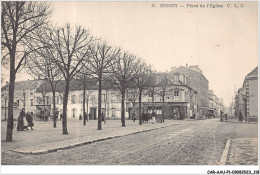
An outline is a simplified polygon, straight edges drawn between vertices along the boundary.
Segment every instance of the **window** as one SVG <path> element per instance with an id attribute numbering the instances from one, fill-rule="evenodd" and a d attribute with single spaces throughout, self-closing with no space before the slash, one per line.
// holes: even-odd
<path id="1" fill-rule="evenodd" d="M 152 91 L 149 91 L 148 96 L 150 97 L 154 96 L 153 95 Z"/>
<path id="2" fill-rule="evenodd" d="M 56 100 L 56 104 L 59 104 L 59 97 L 57 95 Z"/>
<path id="3" fill-rule="evenodd" d="M 33 93 L 31 91 L 30 96 L 31 97 L 33 97 Z"/>
<path id="4" fill-rule="evenodd" d="M 111 93 L 111 103 L 115 103 L 116 100 L 115 99 L 116 95 L 115 97 L 115 93 Z"/>
<path id="5" fill-rule="evenodd" d="M 81 105 L 83 102 L 83 94 L 82 94 L 80 95 L 79 96 L 79 101 Z"/>
<path id="6" fill-rule="evenodd" d="M 33 99 L 30 99 L 30 106 L 33 106 Z"/>
<path id="7" fill-rule="evenodd" d="M 112 108 L 112 117 L 115 117 L 115 108 Z"/>
<path id="8" fill-rule="evenodd" d="M 179 91 L 174 91 L 174 96 L 179 96 Z"/>
<path id="9" fill-rule="evenodd" d="M 104 103 L 105 101 L 105 94 L 102 94 L 101 98 L 101 102 Z"/>
<path id="10" fill-rule="evenodd" d="M 46 103 L 48 106 L 49 102 L 49 96 L 46 96 Z"/>
<path id="11" fill-rule="evenodd" d="M 91 101 L 92 103 L 96 103 L 96 100 L 95 95 L 92 95 L 91 97 Z"/>
<path id="12" fill-rule="evenodd" d="M 75 95 L 73 95 L 71 99 L 71 104 L 75 104 Z"/>
<path id="13" fill-rule="evenodd" d="M 17 106 L 19 106 L 19 100 L 17 100 Z"/>
<path id="14" fill-rule="evenodd" d="M 117 97 L 117 101 L 118 103 L 122 101 L 121 100 L 120 95 L 115 96 Z"/>

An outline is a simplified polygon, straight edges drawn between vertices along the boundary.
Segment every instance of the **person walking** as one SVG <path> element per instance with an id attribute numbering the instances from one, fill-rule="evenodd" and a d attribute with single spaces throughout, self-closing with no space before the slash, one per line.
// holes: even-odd
<path id="1" fill-rule="evenodd" d="M 22 108 L 22 111 L 21 111 L 19 116 L 18 119 L 17 131 L 24 131 L 24 120 L 23 120 L 25 116 L 24 108 Z"/>
<path id="2" fill-rule="evenodd" d="M 30 126 L 32 131 L 34 129 L 32 128 L 34 125 L 32 116 L 32 112 L 30 115 L 30 112 L 27 112 L 26 118 L 28 125 L 29 128 Z M 28 128 L 27 129 L 28 131 Z"/>
<path id="3" fill-rule="evenodd" d="M 152 119 L 152 122 L 154 125 L 155 121 L 156 113 L 153 111 L 151 115 Z"/>
<path id="4" fill-rule="evenodd" d="M 63 114 L 61 112 L 60 116 L 60 120 L 64 119 L 63 118 Z"/>
<path id="5" fill-rule="evenodd" d="M 243 118 L 243 116 L 241 110 L 239 110 L 239 120 L 242 124 Z"/>

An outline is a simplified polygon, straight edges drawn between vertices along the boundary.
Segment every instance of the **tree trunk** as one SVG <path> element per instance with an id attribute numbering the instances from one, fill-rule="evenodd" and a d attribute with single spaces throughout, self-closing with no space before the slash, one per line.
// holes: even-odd
<path id="1" fill-rule="evenodd" d="M 104 98 L 105 105 L 105 109 L 104 120 L 104 124 L 106 124 L 107 110 L 107 90 L 106 88 L 105 100 Z"/>
<path id="2" fill-rule="evenodd" d="M 53 118 L 54 116 L 53 121 L 53 127 L 56 128 L 56 109 L 55 96 L 55 90 L 53 90 Z"/>
<path id="3" fill-rule="evenodd" d="M 27 110 L 25 108 L 26 104 L 26 100 L 25 102 L 26 98 L 26 92 L 23 93 L 23 99 L 24 97 L 23 101 L 24 99 L 24 106 L 23 107 L 25 112 Z"/>
<path id="4" fill-rule="evenodd" d="M 89 113 L 88 108 L 89 100 L 89 96 L 88 94 L 87 101 L 87 117 L 86 115 L 87 122 L 89 119 Z"/>
<path id="5" fill-rule="evenodd" d="M 122 94 L 121 109 L 121 115 L 122 127 L 125 127 L 125 90 L 123 87 Z"/>
<path id="6" fill-rule="evenodd" d="M 43 120 L 45 120 L 45 105 L 46 95 L 43 95 L 43 101 L 44 113 Z"/>
<path id="7" fill-rule="evenodd" d="M 84 77 L 83 84 L 83 125 L 86 125 L 86 120 L 87 116 L 85 115 L 86 113 L 85 105 L 85 101 L 86 89 L 85 79 Z"/>
<path id="8" fill-rule="evenodd" d="M 5 122 L 6 120 L 6 107 L 7 99 L 5 99 Z"/>
<path id="9" fill-rule="evenodd" d="M 140 89 L 139 96 L 139 125 L 142 125 L 142 117 L 141 108 L 141 104 L 142 98 L 141 100 L 142 96 L 142 92 Z"/>
<path id="10" fill-rule="evenodd" d="M 101 102 L 102 88 L 102 75 L 103 74 L 99 75 L 98 81 L 100 82 L 98 82 L 99 84 L 98 99 L 98 130 L 101 130 L 102 129 L 101 122 L 102 122 L 101 115 Z"/>
<path id="11" fill-rule="evenodd" d="M 135 107 L 135 102 L 133 102 L 133 112 L 131 113 L 135 114 L 135 115 L 132 115 L 132 120 L 135 122 L 136 115 Z"/>
<path id="12" fill-rule="evenodd" d="M 68 80 L 66 80 L 65 90 L 63 102 L 63 118 L 62 122 L 63 130 L 63 134 L 66 135 L 68 134 L 67 125 L 67 107 L 68 99 L 69 91 L 69 87 L 70 81 L 68 77 Z"/>
<path id="13" fill-rule="evenodd" d="M 165 96 L 163 93 L 162 101 L 163 99 L 163 103 L 162 114 L 162 122 L 164 122 L 164 104 L 165 98 L 164 100 Z"/>
<path id="14" fill-rule="evenodd" d="M 13 106 L 14 98 L 15 80 L 15 51 L 14 53 L 10 52 L 10 77 L 9 90 L 9 94 L 8 111 L 8 118 L 7 127 L 6 140 L 7 142 L 11 142 L 12 141 L 13 125 Z"/>
<path id="15" fill-rule="evenodd" d="M 155 109 L 154 104 L 154 91 L 155 91 L 153 87 L 152 96 L 152 112 L 154 112 L 154 107 Z"/>

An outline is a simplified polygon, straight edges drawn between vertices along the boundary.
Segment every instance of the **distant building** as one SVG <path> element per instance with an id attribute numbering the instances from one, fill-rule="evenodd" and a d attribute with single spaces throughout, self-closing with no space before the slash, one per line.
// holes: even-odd
<path id="1" fill-rule="evenodd" d="M 246 76 L 243 84 L 243 88 L 245 96 L 245 111 L 246 121 L 258 121 L 258 67 L 257 67 Z"/>
<path id="2" fill-rule="evenodd" d="M 249 122 L 252 121 L 258 121 L 258 67 L 257 67 L 249 73 L 245 78 L 243 83 L 243 87 L 238 89 L 237 93 L 235 97 L 235 103 L 234 107 L 235 111 L 235 115 L 237 116 L 239 115 L 239 111 L 241 110 L 244 120 Z"/>
<path id="3" fill-rule="evenodd" d="M 204 117 L 208 113 L 209 107 L 209 100 L 208 83 L 209 83 L 205 76 L 203 75 L 202 71 L 197 65 L 193 66 L 190 66 L 186 65 L 186 67 L 182 66 L 178 67 L 179 68 L 173 67 L 171 70 L 172 73 L 176 73 L 178 72 L 181 74 L 185 75 L 186 78 L 187 76 L 187 85 L 193 89 L 197 92 L 197 111 L 196 111 L 199 115 L 200 117 Z"/>
<path id="4" fill-rule="evenodd" d="M 171 72 L 167 74 L 169 74 L 169 85 L 165 96 L 164 109 L 164 114 L 165 118 L 176 118 L 180 117 L 181 114 L 183 118 L 190 118 L 197 110 L 197 92 L 187 84 L 187 79 L 185 75 L 183 74 Z M 161 116 L 162 114 L 163 104 L 162 97 L 159 93 L 160 88 L 159 86 L 155 88 L 156 92 L 154 96 L 154 101 L 155 111 L 157 115 Z M 152 100 L 152 96 L 150 95 L 144 95 L 143 98 L 143 103 L 142 104 L 144 112 L 149 111 L 147 112 L 151 113 L 153 108 Z M 157 76 L 160 77 L 160 75 Z"/>
<path id="5" fill-rule="evenodd" d="M 101 101 L 101 111 L 107 119 L 110 118 L 110 119 L 117 118 L 121 118 L 121 96 L 113 87 L 109 87 L 107 84 L 103 83 Z M 68 98 L 67 111 L 67 118 L 78 118 L 81 114 L 83 117 L 83 85 L 81 80 L 77 80 L 73 79 L 70 84 L 70 89 Z M 98 92 L 97 81 L 94 79 L 92 79 L 86 83 L 86 96 L 85 102 L 86 112 L 89 116 L 89 120 L 96 120 L 98 117 Z M 50 113 L 52 113 L 53 105 L 53 99 L 52 101 L 53 96 L 51 88 L 49 83 L 45 81 L 37 90 L 37 94 L 46 94 L 41 98 L 45 98 L 46 103 L 44 105 L 42 100 L 37 103 L 37 107 L 40 109 L 41 106 L 46 106 L 50 109 Z M 56 110 L 62 113 L 63 107 L 63 94 L 65 85 L 65 81 L 60 81 L 57 85 L 56 93 L 55 97 L 56 105 Z M 128 111 L 126 110 L 125 116 L 128 117 Z"/>
<path id="6" fill-rule="evenodd" d="M 213 90 L 209 90 L 209 112 L 210 114 L 214 114 L 216 116 L 220 116 L 220 111 L 224 112 L 224 110 L 223 99 L 219 98 L 214 94 Z"/>
<path id="7" fill-rule="evenodd" d="M 37 100 L 37 96 L 36 89 L 40 86 L 43 81 L 41 80 L 29 80 L 25 81 L 15 82 L 14 101 L 14 108 L 16 108 L 20 109 L 25 108 L 25 111 L 35 111 L 36 107 L 35 106 Z M 6 93 L 7 95 L 9 91 L 8 84 L 7 84 L 3 87 L 2 88 L 2 94 Z M 2 105 L 4 104 L 3 97 L 2 99 Z M 8 106 L 8 101 L 7 104 Z"/>

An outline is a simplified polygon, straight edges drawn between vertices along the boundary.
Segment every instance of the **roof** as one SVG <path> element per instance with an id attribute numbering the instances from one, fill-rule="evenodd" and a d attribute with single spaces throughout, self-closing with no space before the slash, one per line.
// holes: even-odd
<path id="1" fill-rule="evenodd" d="M 32 90 L 37 89 L 37 88 L 42 82 L 42 80 L 27 80 L 25 81 L 15 82 L 15 90 Z M 7 90 L 8 90 L 9 84 L 6 84 L 6 85 L 2 87 L 2 91 Z"/>
<path id="2" fill-rule="evenodd" d="M 248 74 L 247 75 L 246 77 L 253 76 L 258 76 L 258 66 L 254 69 Z"/>
<path id="3" fill-rule="evenodd" d="M 182 66 L 179 67 L 172 71 L 175 72 L 179 72 L 181 70 L 185 70 L 191 72 L 192 74 L 196 74 L 203 77 L 207 82 L 208 82 L 207 78 L 203 75 L 203 73 L 196 71 L 186 67 Z"/>
<path id="4" fill-rule="evenodd" d="M 82 80 L 76 79 L 72 79 L 70 82 L 70 86 L 69 90 L 72 91 L 83 90 L 83 84 Z M 94 90 L 98 89 L 98 83 L 97 79 L 91 78 L 93 79 L 88 79 L 86 83 L 86 90 Z M 52 92 L 51 84 L 47 81 L 43 83 L 37 88 L 36 92 L 42 92 L 44 89 L 44 92 Z M 56 92 L 60 92 L 65 91 L 65 80 L 60 80 L 62 81 L 56 81 Z M 103 80 L 102 83 L 102 87 L 105 88 L 110 88 L 113 86 L 107 82 Z"/>
<path id="5" fill-rule="evenodd" d="M 253 79 L 259 78 L 258 77 L 258 65 L 256 68 L 251 71 L 251 72 L 247 74 L 245 78 L 243 83 L 243 87 L 245 87 L 246 80 Z"/>

